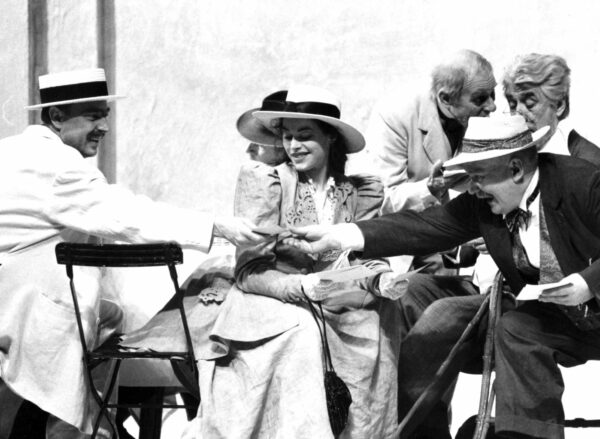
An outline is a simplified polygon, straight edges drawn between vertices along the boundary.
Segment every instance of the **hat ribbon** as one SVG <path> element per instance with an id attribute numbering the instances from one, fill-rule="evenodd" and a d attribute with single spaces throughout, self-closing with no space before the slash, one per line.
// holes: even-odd
<path id="1" fill-rule="evenodd" d="M 84 83 L 63 85 L 59 86 L 40 89 L 40 98 L 42 104 L 46 103 L 66 101 L 71 100 L 85 98 L 104 96 L 108 96 L 107 82 L 103 81 L 98 81 L 94 82 L 88 82 Z"/>
<path id="2" fill-rule="evenodd" d="M 492 150 L 502 150 L 519 148 L 531 143 L 533 140 L 530 130 L 527 130 L 512 137 L 504 139 L 483 139 L 477 140 L 464 138 L 462 144 L 461 152 L 466 153 L 474 153 Z"/>
<path id="3" fill-rule="evenodd" d="M 340 117 L 340 111 L 338 107 L 334 105 L 325 103 L 308 101 L 304 102 L 281 101 L 275 100 L 265 100 L 261 109 L 261 111 L 275 111 L 295 113 L 304 113 L 325 116 L 331 117 L 339 119 Z"/>

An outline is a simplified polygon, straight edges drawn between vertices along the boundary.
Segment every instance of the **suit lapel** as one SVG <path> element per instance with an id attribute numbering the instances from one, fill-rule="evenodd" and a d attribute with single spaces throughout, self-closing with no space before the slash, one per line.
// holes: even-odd
<path id="1" fill-rule="evenodd" d="M 552 177 L 552 173 L 557 171 L 552 169 L 552 162 L 547 159 L 550 155 L 540 155 L 539 163 L 540 175 L 540 195 L 546 221 L 550 243 L 563 273 L 567 274 L 577 271 L 577 262 L 573 257 L 572 246 L 569 238 L 569 234 L 564 232 L 570 230 L 571 226 L 568 223 L 561 209 L 562 205 L 562 189 L 555 184 L 558 179 Z"/>
<path id="2" fill-rule="evenodd" d="M 432 164 L 439 159 L 444 161 L 450 159 L 452 155 L 450 144 L 442 128 L 437 106 L 434 100 L 429 96 L 423 96 L 421 102 L 421 106 L 422 110 L 419 114 L 418 127 L 423 134 L 423 147 L 429 159 Z"/>

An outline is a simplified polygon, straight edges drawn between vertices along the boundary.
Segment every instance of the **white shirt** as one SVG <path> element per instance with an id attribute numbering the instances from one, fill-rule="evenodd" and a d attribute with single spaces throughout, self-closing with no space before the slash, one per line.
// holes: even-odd
<path id="1" fill-rule="evenodd" d="M 319 224 L 333 224 L 335 213 L 335 201 L 334 197 L 335 187 L 335 181 L 331 175 L 327 180 L 324 191 L 318 191 L 317 188 L 312 179 L 309 178 L 309 188 L 314 201 Z"/>

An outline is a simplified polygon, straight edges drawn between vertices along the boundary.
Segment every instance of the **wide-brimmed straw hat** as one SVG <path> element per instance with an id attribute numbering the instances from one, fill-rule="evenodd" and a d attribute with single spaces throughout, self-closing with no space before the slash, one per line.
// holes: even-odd
<path id="1" fill-rule="evenodd" d="M 365 139 L 359 131 L 347 123 L 340 120 L 341 106 L 339 99 L 330 92 L 319 87 L 300 85 L 289 89 L 281 101 L 274 100 L 264 103 L 260 110 L 253 113 L 254 117 L 272 127 L 277 127 L 280 118 L 297 119 L 313 119 L 325 122 L 333 126 L 338 132 L 345 144 L 348 153 L 354 153 L 363 149 L 365 145 Z"/>
<path id="2" fill-rule="evenodd" d="M 543 127 L 532 133 L 527 126 L 523 117 L 519 115 L 513 116 L 491 117 L 471 117 L 458 155 L 444 163 L 444 168 L 462 167 L 468 163 L 491 159 L 512 153 L 532 147 L 542 147 L 552 135 L 549 125 Z"/>
<path id="3" fill-rule="evenodd" d="M 97 101 L 111 101 L 125 97 L 118 95 L 109 95 L 104 68 L 99 68 L 88 69 L 47 74 L 39 77 L 40 104 L 32 105 L 24 108 L 31 110 L 52 106 Z"/>
<path id="4" fill-rule="evenodd" d="M 253 113 L 262 110 L 266 105 L 268 108 L 270 101 L 276 101 L 280 102 L 284 101 L 287 94 L 287 90 L 283 90 L 271 94 L 264 98 L 261 107 L 251 109 L 246 111 L 237 119 L 236 126 L 238 131 L 243 137 L 252 142 L 263 145 L 273 145 L 282 147 L 282 138 L 280 133 L 269 125 L 253 116 Z"/>

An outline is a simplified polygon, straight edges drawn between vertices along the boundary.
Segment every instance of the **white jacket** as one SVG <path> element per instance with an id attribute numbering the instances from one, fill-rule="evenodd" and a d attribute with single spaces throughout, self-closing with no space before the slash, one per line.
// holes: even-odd
<path id="1" fill-rule="evenodd" d="M 83 370 L 82 355 L 65 269 L 56 263 L 54 247 L 60 241 L 82 241 L 91 235 L 131 243 L 163 241 L 176 241 L 185 247 L 208 251 L 212 241 L 213 220 L 208 215 L 151 201 L 148 197 L 138 196 L 119 186 L 108 184 L 100 171 L 87 161 L 73 148 L 62 143 L 59 137 L 45 126 L 28 126 L 23 134 L 0 140 L 0 269 L 0 376 L 14 392 L 45 410 L 84 431 L 91 432 L 88 392 Z M 89 342 L 95 343 L 98 318 L 99 294 L 97 270 L 86 268 L 76 273 L 82 308 Z"/>

